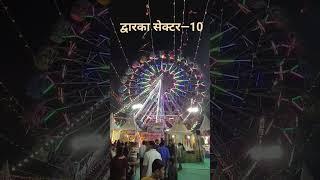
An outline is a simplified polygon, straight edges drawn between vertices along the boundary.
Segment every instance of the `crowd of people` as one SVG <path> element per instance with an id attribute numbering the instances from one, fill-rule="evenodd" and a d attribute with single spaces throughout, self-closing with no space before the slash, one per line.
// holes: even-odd
<path id="1" fill-rule="evenodd" d="M 125 143 L 118 141 L 112 144 L 111 153 L 112 157 L 111 164 L 111 172 L 110 176 L 111 180 L 135 180 L 135 177 L 141 176 L 139 177 L 143 180 L 177 180 L 177 171 L 182 169 L 181 163 L 182 157 L 182 153 L 184 149 L 182 144 L 180 143 L 176 146 L 171 139 L 167 145 L 163 139 L 160 140 L 150 141 L 143 141 L 139 148 L 138 143 L 134 142 Z M 140 175 L 137 175 L 137 168 L 140 167 Z"/>

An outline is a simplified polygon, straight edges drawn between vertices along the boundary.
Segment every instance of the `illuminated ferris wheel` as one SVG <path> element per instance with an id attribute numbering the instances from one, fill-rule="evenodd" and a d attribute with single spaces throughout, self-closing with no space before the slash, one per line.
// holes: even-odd
<path id="1" fill-rule="evenodd" d="M 172 127 L 175 121 L 180 120 L 186 121 L 187 119 L 193 111 L 201 111 L 201 105 L 206 95 L 206 85 L 204 80 L 204 76 L 197 64 L 188 60 L 187 58 L 179 57 L 175 60 L 173 52 L 164 52 L 162 51 L 155 55 L 149 55 L 143 56 L 140 60 L 136 62 L 127 70 L 126 75 L 122 80 L 122 85 L 119 90 L 123 104 L 128 105 L 123 109 L 128 109 L 132 113 L 136 123 L 141 127 L 144 128 L 155 123 L 162 123 L 166 127 Z"/>

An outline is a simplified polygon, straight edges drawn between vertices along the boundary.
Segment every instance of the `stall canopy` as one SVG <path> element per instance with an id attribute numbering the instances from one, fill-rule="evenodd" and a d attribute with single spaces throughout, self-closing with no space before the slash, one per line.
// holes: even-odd
<path id="1" fill-rule="evenodd" d="M 110 128 L 111 130 L 128 131 L 128 130 L 135 131 L 141 131 L 140 129 L 136 124 L 132 118 L 128 118 L 126 122 L 121 126 L 116 125 L 116 121 L 114 117 L 114 115 L 115 114 L 111 113 L 110 118 Z"/>
<path id="2" fill-rule="evenodd" d="M 113 130 L 119 130 L 119 126 L 116 125 L 114 115 L 115 114 L 111 113 L 110 118 L 110 129 Z"/>
<path id="3" fill-rule="evenodd" d="M 128 130 L 137 131 L 141 131 L 141 129 L 135 124 L 137 123 L 135 123 L 133 118 L 128 118 L 125 124 L 120 127 L 119 130 L 128 131 Z"/>
<path id="4" fill-rule="evenodd" d="M 183 123 L 184 122 L 178 122 L 180 123 L 176 123 L 169 131 L 170 134 L 182 133 L 185 134 L 191 134 L 191 130 L 190 132 Z"/>
<path id="5" fill-rule="evenodd" d="M 110 119 L 110 127 L 111 131 L 110 135 L 111 137 L 111 141 L 113 142 L 116 140 L 120 140 L 124 142 L 132 141 L 130 142 L 136 141 L 140 138 L 139 137 L 138 131 L 141 131 L 139 127 L 137 126 L 132 118 L 127 118 L 125 123 L 121 126 L 116 125 L 116 121 L 113 114 L 111 114 Z"/>

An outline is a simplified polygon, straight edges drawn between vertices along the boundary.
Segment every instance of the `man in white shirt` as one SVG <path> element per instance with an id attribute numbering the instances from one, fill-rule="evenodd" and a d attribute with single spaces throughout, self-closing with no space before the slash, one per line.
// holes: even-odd
<path id="1" fill-rule="evenodd" d="M 150 176 L 152 175 L 152 164 L 154 160 L 158 159 L 162 160 L 160 153 L 155 149 L 156 144 L 155 143 L 154 141 L 150 141 L 148 145 L 149 149 L 147 152 L 145 152 L 143 163 L 143 176 L 141 177 Z"/>

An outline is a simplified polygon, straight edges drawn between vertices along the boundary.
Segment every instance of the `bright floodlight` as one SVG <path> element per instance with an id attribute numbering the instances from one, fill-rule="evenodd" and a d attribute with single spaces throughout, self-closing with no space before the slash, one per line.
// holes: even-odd
<path id="1" fill-rule="evenodd" d="M 143 104 L 134 104 L 132 107 L 133 110 L 140 109 L 143 107 Z"/>
<path id="2" fill-rule="evenodd" d="M 186 110 L 190 113 L 194 113 L 199 112 L 199 108 L 197 107 L 191 107 Z"/>
<path id="3" fill-rule="evenodd" d="M 274 145 L 272 146 L 256 146 L 254 147 L 248 152 L 252 159 L 257 160 L 269 160 L 280 159 L 282 157 L 283 153 L 283 152 L 280 146 L 278 145 Z"/>

